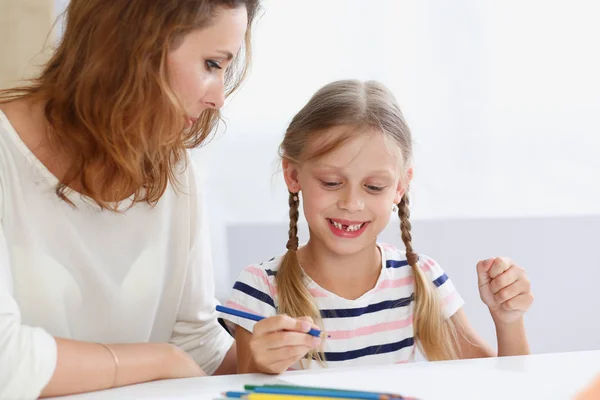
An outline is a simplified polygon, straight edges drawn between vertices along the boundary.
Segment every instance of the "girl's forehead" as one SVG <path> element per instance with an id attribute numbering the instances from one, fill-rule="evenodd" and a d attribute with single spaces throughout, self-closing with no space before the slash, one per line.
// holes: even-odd
<path id="1" fill-rule="evenodd" d="M 370 127 L 359 128 L 340 126 L 311 135 L 307 141 L 305 151 L 306 155 L 305 160 L 314 164 L 325 165 L 340 168 L 354 164 L 381 166 L 388 165 L 396 169 L 402 165 L 402 153 L 400 147 L 389 135 Z"/>

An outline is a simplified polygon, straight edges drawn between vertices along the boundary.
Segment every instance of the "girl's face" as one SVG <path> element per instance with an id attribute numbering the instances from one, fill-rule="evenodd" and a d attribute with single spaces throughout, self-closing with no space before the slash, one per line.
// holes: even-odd
<path id="1" fill-rule="evenodd" d="M 283 167 L 288 189 L 292 192 L 302 191 L 303 210 L 309 226 L 311 241 L 318 241 L 334 254 L 347 255 L 356 253 L 374 244 L 379 234 L 389 222 L 393 205 L 399 203 L 410 180 L 412 169 L 402 176 L 403 162 L 398 146 L 378 131 L 371 130 L 360 133 L 325 155 L 305 161 L 298 165 L 283 161 Z M 339 135 L 349 128 L 345 126 L 338 126 L 312 139 L 307 143 L 305 151 L 310 154 L 325 144 L 324 139 Z"/>
<path id="2" fill-rule="evenodd" d="M 190 127 L 203 111 L 210 108 L 217 109 L 222 108 L 224 101 L 224 75 L 234 56 L 239 50 L 245 37 L 247 25 L 247 9 L 243 6 L 235 8 L 222 8 L 218 10 L 210 26 L 187 34 L 176 48 L 168 54 L 167 62 L 170 84 L 185 110 L 186 127 Z"/>

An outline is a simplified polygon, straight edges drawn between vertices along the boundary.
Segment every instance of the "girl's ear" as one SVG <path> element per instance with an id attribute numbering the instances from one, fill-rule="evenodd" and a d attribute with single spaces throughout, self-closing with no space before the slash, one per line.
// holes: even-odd
<path id="1" fill-rule="evenodd" d="M 301 189 L 300 184 L 298 180 L 298 167 L 296 163 L 292 163 L 285 159 L 282 159 L 282 166 L 284 177 L 288 191 L 294 193 L 298 193 Z"/>
<path id="2" fill-rule="evenodd" d="M 396 189 L 396 192 L 394 198 L 394 204 L 399 204 L 402 199 L 412 180 L 414 172 L 412 167 L 410 167 L 407 172 L 407 174 L 405 178 L 400 180 Z"/>

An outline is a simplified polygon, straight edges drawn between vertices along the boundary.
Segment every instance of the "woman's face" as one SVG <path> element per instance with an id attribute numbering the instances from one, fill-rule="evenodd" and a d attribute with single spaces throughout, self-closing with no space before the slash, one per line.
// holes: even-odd
<path id="1" fill-rule="evenodd" d="M 209 108 L 220 109 L 224 104 L 224 75 L 231 62 L 233 57 L 239 50 L 244 40 L 247 27 L 247 9 L 243 6 L 235 8 L 220 8 L 214 17 L 211 25 L 199 30 L 193 31 L 185 36 L 179 46 L 168 54 L 167 61 L 170 83 L 185 110 L 186 127 L 190 127 L 203 111 Z"/>

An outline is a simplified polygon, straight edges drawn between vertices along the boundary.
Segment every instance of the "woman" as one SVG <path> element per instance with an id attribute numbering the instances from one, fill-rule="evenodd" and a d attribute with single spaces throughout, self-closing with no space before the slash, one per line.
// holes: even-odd
<path id="1" fill-rule="evenodd" d="M 224 98 L 239 85 L 247 68 L 251 26 L 259 0 L 72 0 L 66 14 L 66 27 L 62 41 L 39 77 L 27 86 L 0 91 L 0 398 L 30 398 L 85 392 L 153 380 L 235 372 L 235 345 L 217 322 L 207 227 L 194 171 L 188 162 L 187 149 L 201 145 L 216 125 Z"/>

